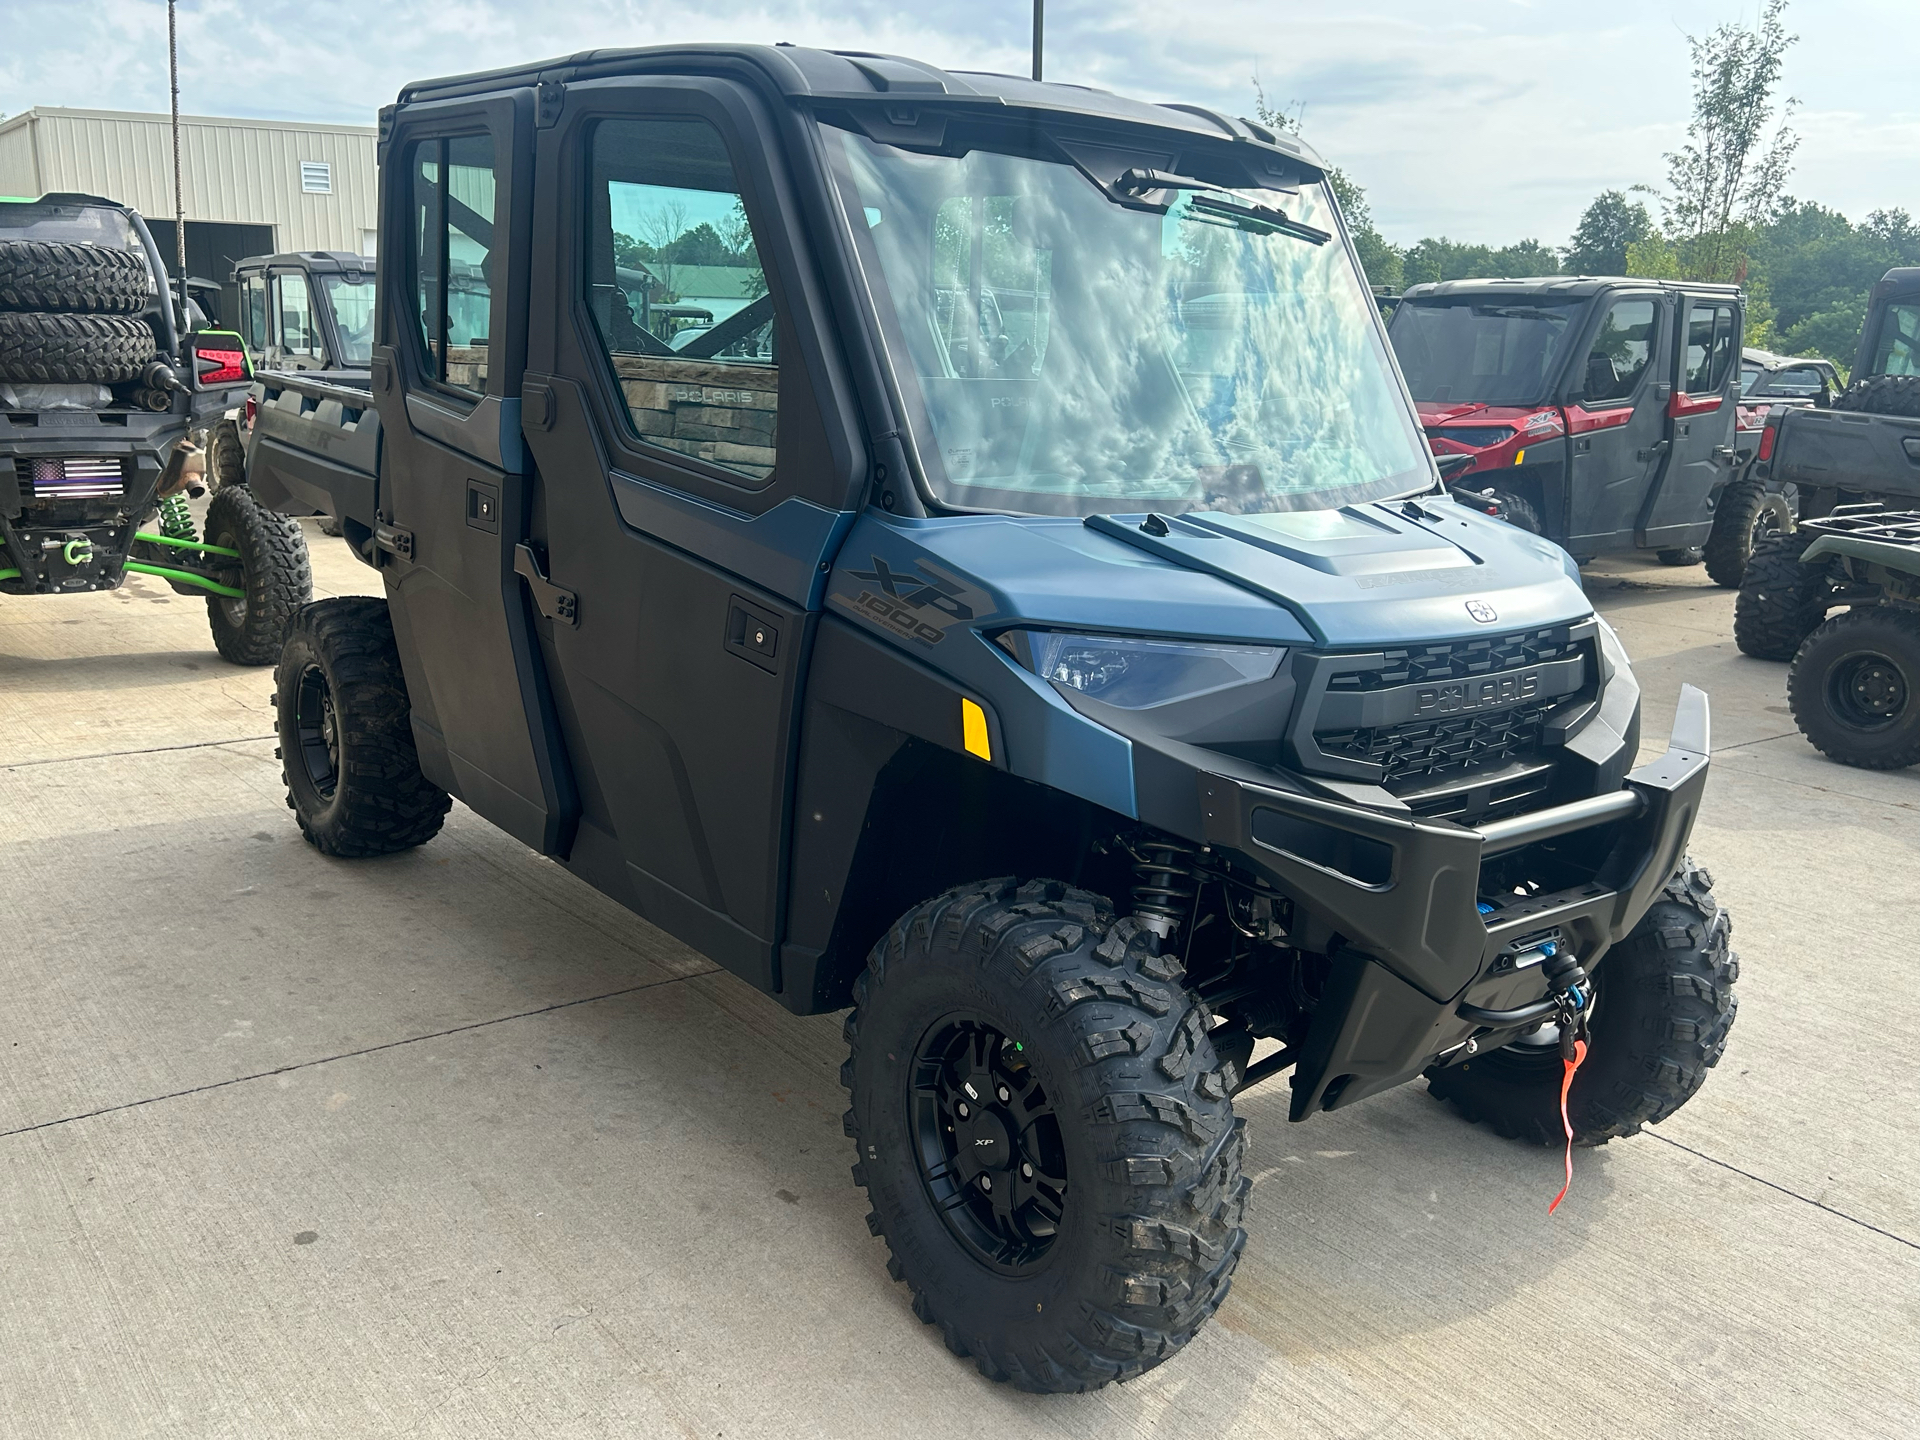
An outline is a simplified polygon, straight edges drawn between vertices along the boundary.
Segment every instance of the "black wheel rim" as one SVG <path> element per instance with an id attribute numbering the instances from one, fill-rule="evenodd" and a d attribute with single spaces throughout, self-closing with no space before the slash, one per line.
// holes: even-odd
<path id="1" fill-rule="evenodd" d="M 916 1051 L 910 1077 L 909 1122 L 923 1180 L 935 1207 L 960 1244 L 977 1261 L 999 1274 L 1025 1274 L 1044 1262 L 1059 1232 L 1067 1188 L 1065 1158 L 1058 1119 L 1019 1043 L 981 1015 L 949 1015 L 928 1029 Z"/>
<path id="2" fill-rule="evenodd" d="M 339 773 L 339 738 L 336 714 L 328 681 L 318 666 L 310 665 L 301 674 L 296 695 L 295 727 L 299 756 L 307 779 L 322 800 L 332 800 Z"/>
<path id="3" fill-rule="evenodd" d="M 244 595 L 240 597 L 213 596 L 221 607 L 228 624 L 235 629 L 245 629 L 248 612 L 248 602 Z M 225 549 L 239 549 L 236 539 L 229 533 L 224 533 L 209 542 Z M 237 588 L 245 590 L 246 585 L 243 567 L 239 572 Z M 224 574 L 220 577 L 225 582 L 230 582 L 236 577 Z"/>
<path id="4" fill-rule="evenodd" d="M 1906 710 L 1910 692 L 1905 674 L 1890 657 L 1868 652 L 1848 656 L 1831 670 L 1828 683 L 1829 708 L 1838 720 L 1856 729 L 1870 731 L 1885 729 L 1897 723 Z"/>

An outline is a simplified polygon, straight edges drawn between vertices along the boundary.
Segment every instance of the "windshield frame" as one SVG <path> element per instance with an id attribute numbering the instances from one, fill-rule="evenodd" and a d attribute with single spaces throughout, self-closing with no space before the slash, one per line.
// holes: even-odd
<path id="1" fill-rule="evenodd" d="M 1028 116 L 1001 118 L 997 126 L 948 124 L 945 145 L 929 146 L 875 137 L 856 119 L 816 114 L 828 193 L 838 210 L 884 385 L 900 423 L 898 437 L 912 474 L 916 497 L 929 515 L 965 514 L 1090 518 L 1093 514 L 1136 514 L 1156 507 L 1125 496 L 1099 509 L 1074 504 L 1072 495 L 1052 497 L 1046 492 L 987 489 L 938 484 L 930 470 L 929 450 L 937 457 L 937 430 L 921 387 L 912 376 L 910 352 L 892 292 L 892 286 L 862 210 L 848 142 L 898 149 L 910 155 L 952 158 L 957 162 L 975 151 L 1054 166 L 1121 209 L 1164 215 L 1173 206 L 1117 198 L 1079 156 L 1083 146 L 1138 157 L 1142 169 L 1178 170 L 1164 159 L 1149 165 L 1146 157 L 1195 152 L 1191 135 L 1171 143 L 1166 135 L 1138 125 L 1059 125 Z M 1354 486 L 1360 492 L 1297 491 L 1301 500 L 1311 496 L 1325 497 L 1316 504 L 1251 510 L 1245 513 L 1282 513 L 1285 510 L 1330 509 L 1436 493 L 1443 485 L 1343 214 L 1329 184 L 1325 190 L 1334 242 L 1366 304 L 1361 308 L 1383 362 L 1389 390 L 1397 397 L 1398 412 L 1415 442 L 1416 464 L 1406 472 L 1407 482 L 1384 489 L 1385 479 Z M 1223 195 L 1253 202 L 1262 191 L 1284 196 L 1282 186 L 1264 186 L 1252 180 L 1206 187 Z M 1308 176 L 1300 183 L 1326 184 L 1317 166 L 1276 151 L 1272 156 Z M 956 488 L 977 488 L 993 496 L 995 503 L 966 503 L 949 493 Z M 1203 513 L 1197 505 L 1162 510 L 1167 514 Z"/>

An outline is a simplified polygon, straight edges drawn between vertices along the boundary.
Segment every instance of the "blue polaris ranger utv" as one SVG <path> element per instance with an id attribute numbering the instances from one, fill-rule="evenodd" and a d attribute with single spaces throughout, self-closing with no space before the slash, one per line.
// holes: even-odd
<path id="1" fill-rule="evenodd" d="M 316 440 L 301 479 L 385 580 L 385 599 L 325 599 L 297 617 L 278 668 L 278 726 L 293 811 L 324 853 L 373 856 L 429 841 L 454 798 L 801 1014 L 846 1009 L 853 1173 L 917 1313 L 989 1376 L 1035 1390 L 1081 1390 L 1140 1373 L 1176 1352 L 1221 1303 L 1244 1242 L 1244 1142 L 1234 1096 L 1286 1071 L 1295 1122 L 1413 1080 L 1514 1137 L 1561 1144 L 1563 1057 L 1580 1057 L 1566 1113 L 1575 1141 L 1594 1145 L 1672 1114 L 1720 1056 L 1735 1012 L 1727 920 L 1685 852 L 1709 764 L 1706 697 L 1685 690 L 1666 755 L 1637 769 L 1640 689 L 1561 549 L 1447 498 L 1317 158 L 1292 137 L 1205 111 L 865 54 L 712 45 L 608 52 L 410 86 L 381 117 L 379 300 L 368 401 L 319 396 L 310 417 L 380 439 L 358 469 Z M 710 324 L 650 328 L 695 307 Z"/>

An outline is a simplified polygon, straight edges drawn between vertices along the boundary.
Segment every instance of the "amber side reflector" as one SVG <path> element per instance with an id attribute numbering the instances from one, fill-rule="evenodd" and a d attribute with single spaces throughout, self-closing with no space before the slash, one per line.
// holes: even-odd
<path id="1" fill-rule="evenodd" d="M 1521 449 L 1515 453 L 1513 464 L 1517 466 L 1521 465 L 1524 460 L 1525 450 Z"/>
<path id="2" fill-rule="evenodd" d="M 961 702 L 964 746 L 967 752 L 983 760 L 991 762 L 992 756 L 985 713 L 980 705 L 973 700 L 963 698 Z"/>

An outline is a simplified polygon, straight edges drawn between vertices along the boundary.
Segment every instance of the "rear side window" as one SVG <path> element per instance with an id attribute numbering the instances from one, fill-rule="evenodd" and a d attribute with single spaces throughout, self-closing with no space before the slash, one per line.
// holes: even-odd
<path id="1" fill-rule="evenodd" d="M 697 119 L 602 120 L 592 132 L 587 214 L 586 300 L 604 356 L 622 395 L 631 435 L 644 443 L 720 467 L 756 486 L 771 479 L 776 458 L 779 379 L 774 303 L 735 171 L 721 136 L 711 124 Z"/>
<path id="2" fill-rule="evenodd" d="M 479 395 L 487 388 L 496 193 L 492 136 L 477 134 L 421 140 L 411 148 L 408 174 L 412 195 L 411 280 L 425 369 L 432 379 L 448 387 Z"/>
<path id="3" fill-rule="evenodd" d="M 1695 395 L 1715 393 L 1722 390 L 1734 358 L 1735 310 L 1731 304 L 1704 304 L 1696 302 L 1690 305 L 1686 334 L 1685 391 Z"/>
<path id="4" fill-rule="evenodd" d="M 1633 395 L 1647 371 L 1658 341 L 1658 305 L 1652 298 L 1616 300 L 1608 309 L 1586 359 L 1584 399 L 1588 404 L 1629 399 Z"/>

